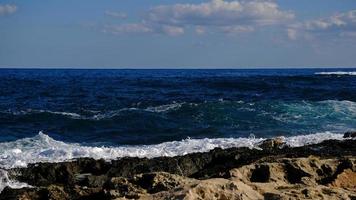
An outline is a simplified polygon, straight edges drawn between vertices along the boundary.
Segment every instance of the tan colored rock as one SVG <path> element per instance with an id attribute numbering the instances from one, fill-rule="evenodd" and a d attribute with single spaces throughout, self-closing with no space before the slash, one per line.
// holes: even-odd
<path id="1" fill-rule="evenodd" d="M 68 199 L 70 198 L 68 194 L 66 192 L 63 187 L 59 186 L 52 185 L 48 187 L 48 198 L 52 200 L 59 200 Z"/>
<path id="2" fill-rule="evenodd" d="M 354 171 L 352 171 L 355 158 L 349 158 L 340 160 L 336 159 L 320 159 L 314 156 L 311 156 L 307 158 L 297 158 L 293 159 L 277 158 L 273 161 L 268 157 L 269 162 L 262 160 L 255 163 L 238 168 L 230 171 L 232 181 L 241 181 L 248 185 L 256 191 L 263 195 L 265 199 L 335 199 L 350 199 L 356 197 L 355 180 L 356 176 Z M 339 170 L 345 168 L 341 173 L 335 177 Z M 321 184 L 325 181 L 325 185 Z"/>
<path id="3" fill-rule="evenodd" d="M 183 176 L 162 172 L 157 172 L 138 174 L 130 178 L 118 177 L 111 177 L 103 184 L 102 182 L 108 177 L 100 176 L 86 175 L 85 179 L 78 181 L 89 185 L 76 185 L 72 186 L 60 185 L 52 185 L 41 187 L 17 189 L 5 188 L 3 198 L 0 199 L 54 199 L 58 200 L 71 199 L 121 199 L 164 200 L 168 199 L 205 200 L 226 200 L 230 199 L 243 200 L 264 200 L 316 199 L 325 200 L 337 200 L 341 199 L 350 200 L 356 199 L 356 186 L 355 157 L 332 157 L 322 158 L 315 156 L 292 158 L 288 158 L 285 156 L 268 156 L 254 162 L 230 170 L 226 178 L 212 178 L 204 180 L 200 180 Z"/>
<path id="4" fill-rule="evenodd" d="M 337 177 L 331 184 L 331 186 L 336 187 L 338 187 L 346 189 L 350 189 L 356 191 L 356 172 L 355 172 L 350 169 L 348 169 L 346 170 L 337 176 Z"/>
<path id="5" fill-rule="evenodd" d="M 147 190 L 148 193 L 156 193 L 162 191 L 166 191 L 171 190 L 175 188 L 183 187 L 185 185 L 189 185 L 197 182 L 197 180 L 184 177 L 177 175 L 171 174 L 164 172 L 157 172 L 159 173 L 154 173 L 142 174 L 135 176 L 134 180 L 132 181 L 134 182 L 141 187 Z"/>
<path id="6" fill-rule="evenodd" d="M 112 177 L 107 184 L 107 189 L 106 194 L 111 198 L 119 198 L 123 197 L 128 198 L 135 198 L 135 199 L 139 198 L 144 195 L 147 194 L 146 190 L 136 185 L 131 182 L 126 178 L 118 177 Z"/>
<path id="7" fill-rule="evenodd" d="M 249 199 L 263 199 L 263 196 L 254 190 L 249 186 L 241 182 L 236 182 L 225 179 L 212 179 L 208 180 L 202 181 L 200 183 L 188 191 L 188 192 L 184 198 L 186 200 L 201 200 L 208 199 L 225 200 L 234 199 L 238 200 Z"/>
<path id="8" fill-rule="evenodd" d="M 263 149 L 266 150 L 270 149 L 283 148 L 285 146 L 285 142 L 283 138 L 281 137 L 275 137 L 277 138 L 267 139 L 263 141 L 257 145 L 258 147 Z"/>

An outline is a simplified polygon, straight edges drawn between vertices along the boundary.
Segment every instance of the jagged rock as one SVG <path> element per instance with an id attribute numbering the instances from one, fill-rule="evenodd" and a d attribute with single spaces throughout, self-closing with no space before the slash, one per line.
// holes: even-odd
<path id="1" fill-rule="evenodd" d="M 259 144 L 257 146 L 265 150 L 270 149 L 272 149 L 283 148 L 285 145 L 284 139 L 281 137 L 276 137 L 278 138 L 267 139 L 263 141 Z"/>
<path id="2" fill-rule="evenodd" d="M 350 132 L 346 132 L 343 137 L 344 138 L 355 138 L 356 136 L 356 131 L 352 131 Z"/>
<path id="3" fill-rule="evenodd" d="M 143 188 L 147 190 L 148 193 L 156 193 L 162 191 L 167 191 L 176 188 L 184 186 L 182 185 L 190 184 L 195 181 L 188 178 L 184 178 L 180 176 L 163 172 L 159 172 L 161 173 L 154 173 L 142 174 L 135 177 L 133 181 L 138 185 Z"/>
<path id="4" fill-rule="evenodd" d="M 263 199 L 261 194 L 254 190 L 249 186 L 241 182 L 235 182 L 228 180 L 219 178 L 221 179 L 211 179 L 202 181 L 191 189 L 185 194 L 184 199 L 190 200 L 194 200 L 199 199 L 199 200 L 210 199 L 220 199 L 224 200 L 233 199 L 239 200 L 248 199 Z"/>
<path id="5" fill-rule="evenodd" d="M 356 197 L 355 172 L 356 140 L 345 140 L 341 141 L 331 140 L 318 144 L 294 148 L 288 147 L 280 148 L 274 144 L 262 150 L 245 148 L 217 149 L 204 153 L 197 153 L 170 158 L 166 157 L 149 159 L 145 158 L 123 158 L 109 162 L 87 158 L 78 159 L 74 161 L 59 163 L 45 163 L 31 164 L 28 168 L 12 169 L 8 171 L 10 178 L 30 184 L 33 188 L 14 189 L 6 187 L 0 195 L 0 199 L 116 199 L 238 199 L 350 199 Z"/>
<path id="6" fill-rule="evenodd" d="M 352 171 L 351 169 L 347 169 L 337 176 L 335 180 L 331 183 L 332 186 L 337 187 L 343 188 L 348 189 L 346 188 L 355 189 L 356 191 L 356 172 Z"/>
<path id="7" fill-rule="evenodd" d="M 143 188 L 130 182 L 131 181 L 126 178 L 120 177 L 113 177 L 115 178 L 111 178 L 106 184 L 105 188 L 109 191 L 108 194 L 111 198 L 118 198 L 122 197 L 129 198 L 138 198 L 142 195 L 148 193 Z"/>

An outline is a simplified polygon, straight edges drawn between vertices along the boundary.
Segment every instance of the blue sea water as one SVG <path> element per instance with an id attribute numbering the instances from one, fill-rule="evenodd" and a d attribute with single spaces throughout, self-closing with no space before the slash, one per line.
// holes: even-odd
<path id="1" fill-rule="evenodd" d="M 356 69 L 342 69 L 287 69 L 187 70 L 122 70 L 26 69 L 0 69 L 0 167 L 23 166 L 30 162 L 45 161 L 58 161 L 85 156 L 110 158 L 124 156 L 142 156 L 177 155 L 191 152 L 208 150 L 215 147 L 226 147 L 252 144 L 262 138 L 285 136 L 290 143 L 325 138 L 339 138 L 343 132 L 356 129 Z M 312 135 L 305 138 L 300 135 Z"/>

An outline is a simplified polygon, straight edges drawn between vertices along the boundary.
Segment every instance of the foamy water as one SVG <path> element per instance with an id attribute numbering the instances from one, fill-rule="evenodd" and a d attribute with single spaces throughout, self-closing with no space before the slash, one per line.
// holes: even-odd
<path id="1" fill-rule="evenodd" d="M 41 132 L 34 137 L 17 140 L 12 142 L 0 143 L 0 174 L 0 192 L 7 186 L 14 188 L 32 187 L 30 185 L 9 179 L 6 169 L 24 167 L 31 163 L 46 162 L 59 162 L 71 160 L 76 158 L 89 157 L 97 159 L 101 159 L 110 160 L 122 157 L 145 157 L 150 158 L 162 156 L 166 156 L 170 157 L 174 156 L 183 155 L 196 152 L 206 152 L 218 147 L 223 148 L 239 147 L 258 148 L 256 145 L 265 139 L 252 137 L 248 138 L 242 138 L 190 139 L 189 138 L 181 141 L 175 141 L 152 145 L 131 146 L 111 147 L 89 147 L 74 143 L 67 143 L 56 140 Z M 339 140 L 343 140 L 343 134 L 339 134 L 328 132 L 320 133 L 306 135 L 302 135 L 290 137 L 282 137 L 286 144 L 290 146 L 295 147 L 319 143 L 325 140 L 334 139 Z"/>
<path id="2" fill-rule="evenodd" d="M 31 186 L 26 183 L 24 183 L 9 179 L 8 174 L 8 172 L 6 170 L 0 169 L 0 194 L 4 188 L 8 186 L 9 187 L 16 189 L 18 188 L 31 187 Z"/>
<path id="3" fill-rule="evenodd" d="M 91 147 L 75 143 L 67 143 L 56 140 L 41 132 L 33 138 L 26 138 L 10 142 L 0 143 L 0 168 L 6 169 L 20 167 L 26 167 L 29 163 L 44 162 L 59 162 L 84 157 L 89 157 L 97 159 L 102 159 L 110 160 L 122 157 L 145 157 L 149 158 L 163 156 L 174 156 L 183 155 L 196 152 L 206 152 L 215 148 L 246 147 L 253 148 L 265 138 L 237 138 L 191 139 L 187 139 L 180 141 L 165 142 L 160 144 L 149 145 L 131 146 L 107 147 L 103 146 Z M 295 147 L 310 144 L 320 143 L 325 140 L 332 139 L 342 139 L 343 135 L 329 132 L 306 135 L 302 135 L 290 137 L 283 137 L 287 145 Z"/>
<path id="4" fill-rule="evenodd" d="M 356 71 L 347 72 L 345 71 L 336 71 L 332 72 L 318 72 L 314 74 L 319 75 L 349 75 L 354 76 L 356 75 Z"/>

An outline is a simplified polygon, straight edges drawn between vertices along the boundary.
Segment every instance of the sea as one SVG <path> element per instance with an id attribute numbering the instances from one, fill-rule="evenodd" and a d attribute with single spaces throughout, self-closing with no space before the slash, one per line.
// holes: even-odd
<path id="1" fill-rule="evenodd" d="M 243 147 L 256 148 L 256 144 L 267 138 L 282 137 L 289 146 L 299 146 L 316 143 L 329 139 L 342 139 L 344 132 L 356 130 L 356 68 L 323 69 L 138 69 L 0 69 L 0 170 L 18 167 L 26 167 L 29 163 L 44 162 L 60 162 L 82 157 L 102 158 L 108 160 L 129 156 L 138 157 L 176 156 L 196 152 L 205 152 L 215 148 Z"/>

